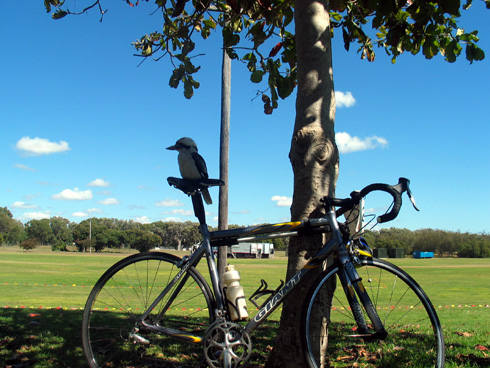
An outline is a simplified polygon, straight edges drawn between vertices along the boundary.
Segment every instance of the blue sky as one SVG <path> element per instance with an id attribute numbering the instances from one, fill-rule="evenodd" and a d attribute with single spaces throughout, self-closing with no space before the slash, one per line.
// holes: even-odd
<path id="1" fill-rule="evenodd" d="M 106 2 L 109 10 L 101 23 L 96 12 L 55 21 L 45 11 L 42 1 L 3 0 L 0 5 L 3 20 L 0 24 L 3 45 L 0 76 L 0 165 L 1 169 L 0 206 L 5 206 L 22 222 L 59 215 L 77 223 L 89 217 L 105 217 L 147 222 L 162 220 L 194 221 L 189 198 L 167 185 L 166 176 L 179 176 L 176 152 L 164 150 L 182 136 L 193 136 L 206 160 L 211 177 L 218 177 L 221 55 L 219 33 L 203 45 L 198 63 L 202 68 L 196 78 L 202 83 L 191 100 L 185 100 L 181 91 L 168 87 L 171 68 L 168 60 L 139 62 L 130 43 L 161 26 L 158 15 L 151 15 L 154 7 L 145 3 L 132 9 L 123 2 Z M 354 46 L 350 52 L 343 50 L 341 37 L 334 38 L 334 78 L 338 101 L 336 123 L 337 141 L 341 151 L 337 196 L 344 196 L 373 182 L 396 183 L 400 176 L 409 177 L 420 212 L 415 212 L 406 200 L 399 217 L 387 225 L 412 229 L 431 228 L 477 232 L 490 232 L 489 168 L 490 150 L 489 146 L 490 24 L 483 2 L 477 2 L 462 17 L 461 28 L 479 29 L 480 45 L 487 53 L 487 60 L 470 65 L 462 56 L 455 64 L 447 64 L 440 55 L 429 61 L 422 56 L 403 55 L 394 66 L 380 48 L 374 63 L 360 60 Z M 294 118 L 295 96 L 280 102 L 280 107 L 270 116 L 264 115 L 260 99 L 254 99 L 259 86 L 251 84 L 245 66 L 235 62 L 232 66 L 231 142 L 230 155 L 230 223 L 245 225 L 288 220 L 292 185 L 292 172 L 288 156 Z M 386 196 L 369 196 L 366 205 L 367 209 L 381 209 L 390 204 Z M 211 189 L 215 204 L 207 207 L 209 224 L 216 224 L 218 190 Z M 71 10 L 83 7 L 84 1 L 69 1 Z"/>

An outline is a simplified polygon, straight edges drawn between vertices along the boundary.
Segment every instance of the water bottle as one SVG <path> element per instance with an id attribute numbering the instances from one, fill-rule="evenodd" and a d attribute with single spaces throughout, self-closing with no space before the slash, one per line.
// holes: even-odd
<path id="1" fill-rule="evenodd" d="M 247 310 L 246 301 L 243 289 L 239 282 L 241 280 L 239 272 L 235 269 L 234 265 L 227 265 L 225 268 L 225 273 L 223 274 L 223 278 L 226 288 L 225 292 L 227 300 L 232 321 L 243 320 L 248 318 L 248 314 Z"/>

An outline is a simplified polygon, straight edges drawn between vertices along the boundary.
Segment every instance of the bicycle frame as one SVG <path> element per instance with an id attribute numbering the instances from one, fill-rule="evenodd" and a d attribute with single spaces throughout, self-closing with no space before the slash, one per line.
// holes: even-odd
<path id="1" fill-rule="evenodd" d="M 214 368 L 229 368 L 259 362 L 267 351 L 274 334 L 281 303 L 290 296 L 289 300 L 298 296 L 295 288 L 308 289 L 303 300 L 295 300 L 301 317 L 293 320 L 298 324 L 305 364 L 311 367 L 321 367 L 327 362 L 345 358 L 365 365 L 402 366 L 408 365 L 444 367 L 444 340 L 441 325 L 431 301 L 417 282 L 399 267 L 373 257 L 372 252 L 359 235 L 359 227 L 350 226 L 363 218 L 363 198 L 373 191 L 387 192 L 394 201 L 385 213 L 377 217 L 377 222 L 386 222 L 395 219 L 401 207 L 402 195 L 406 191 L 414 206 L 407 178 L 402 178 L 394 185 L 375 183 L 350 193 L 350 198 L 333 198 L 326 196 L 320 199 L 322 215 L 318 218 L 211 232 L 207 225 L 201 191 L 212 186 L 222 185 L 222 181 L 215 179 L 196 181 L 168 177 L 168 183 L 190 196 L 203 240 L 194 252 L 181 258 L 168 253 L 152 252 L 132 255 L 117 262 L 100 277 L 87 299 L 82 320 L 82 343 L 86 359 L 91 367 L 114 366 L 139 366 L 147 362 L 152 366 L 165 366 L 176 363 L 188 367 L 194 367 L 197 360 Z M 233 312 L 244 296 L 229 289 L 239 285 L 227 283 L 237 278 L 225 275 L 227 287 L 218 272 L 215 257 L 216 247 L 288 236 L 301 236 L 301 243 L 324 241 L 315 250 L 309 249 L 307 257 L 295 272 L 290 272 L 275 290 L 270 290 L 265 280 L 249 298 L 257 309 L 249 310 L 250 318 L 237 320 Z M 209 269 L 201 271 L 204 256 Z M 412 348 L 425 354 L 411 354 Z M 252 333 L 258 335 L 254 347 Z"/>
<path id="2" fill-rule="evenodd" d="M 337 262 L 344 271 L 345 277 L 341 280 L 345 288 L 353 288 L 353 284 L 361 281 L 344 244 L 336 213 L 331 205 L 326 205 L 327 211 L 324 217 L 296 222 L 279 223 L 221 231 L 209 232 L 206 222 L 202 198 L 199 192 L 191 196 L 196 216 L 199 220 L 203 240 L 197 250 L 190 255 L 183 258 L 180 271 L 163 291 L 159 295 L 154 302 L 140 318 L 141 323 L 148 328 L 171 335 L 186 341 L 198 343 L 203 339 L 196 336 L 182 336 L 181 332 L 170 330 L 162 326 L 155 326 L 147 325 L 144 321 L 156 305 L 161 301 L 168 291 L 179 281 L 189 268 L 198 265 L 203 256 L 206 256 L 211 283 L 216 303 L 216 317 L 220 317 L 225 309 L 225 300 L 220 283 L 213 248 L 215 246 L 228 246 L 252 240 L 258 240 L 301 235 L 308 235 L 328 232 L 332 234 L 332 239 L 324 245 L 310 261 L 275 293 L 272 297 L 247 324 L 244 329 L 249 333 L 256 329 L 284 300 L 296 286 L 302 282 L 311 271 L 323 265 L 324 261 L 333 253 L 337 256 Z M 382 334 L 384 329 L 374 309 L 374 315 L 369 313 L 377 332 Z M 358 293 L 364 293 L 364 287 L 355 287 Z M 185 277 L 181 284 L 185 283 Z M 168 303 L 172 303 L 172 297 Z M 165 313 L 166 307 L 161 313 Z M 370 256 L 369 252 L 364 254 Z"/>

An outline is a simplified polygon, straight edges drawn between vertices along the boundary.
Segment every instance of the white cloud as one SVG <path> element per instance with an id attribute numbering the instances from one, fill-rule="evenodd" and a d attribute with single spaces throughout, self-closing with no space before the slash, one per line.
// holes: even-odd
<path id="1" fill-rule="evenodd" d="M 66 189 L 59 193 L 52 196 L 51 198 L 57 200 L 89 200 L 93 198 L 93 194 L 92 194 L 91 190 L 80 191 L 77 187 L 72 190 L 70 189 Z"/>
<path id="2" fill-rule="evenodd" d="M 13 167 L 23 170 L 33 172 L 37 171 L 36 170 L 26 165 L 18 163 L 17 163 L 13 165 L 15 166 Z"/>
<path id="3" fill-rule="evenodd" d="M 337 145 L 339 149 L 340 153 L 347 153 L 359 151 L 368 150 L 380 147 L 384 148 L 388 146 L 388 142 L 385 138 L 374 136 L 364 138 L 354 137 L 345 132 L 340 132 L 335 135 Z"/>
<path id="4" fill-rule="evenodd" d="M 94 180 L 87 185 L 90 187 L 106 187 L 110 186 L 110 183 L 105 181 L 102 179 L 96 179 Z"/>
<path id="5" fill-rule="evenodd" d="M 87 212 L 91 214 L 95 213 L 102 214 L 103 212 L 103 211 L 97 208 L 90 208 L 92 209 L 88 209 Z"/>
<path id="6" fill-rule="evenodd" d="M 12 204 L 13 209 L 14 208 L 23 209 L 33 209 L 38 207 L 37 205 L 31 204 L 26 204 L 25 202 L 19 201 L 17 201 Z"/>
<path id="7" fill-rule="evenodd" d="M 191 210 L 177 209 L 175 209 L 171 211 L 171 214 L 176 214 L 186 216 L 190 216 L 194 215 L 194 212 Z"/>
<path id="8" fill-rule="evenodd" d="M 70 150 L 69 144 L 65 141 L 60 141 L 59 143 L 51 142 L 47 139 L 37 137 L 35 138 L 31 138 L 28 136 L 20 139 L 16 144 L 16 149 L 22 152 L 24 155 L 33 156 L 65 152 Z"/>
<path id="9" fill-rule="evenodd" d="M 292 202 L 292 198 L 284 196 L 274 196 L 270 199 L 273 201 L 278 203 L 275 204 L 279 207 L 286 207 L 291 206 Z"/>
<path id="10" fill-rule="evenodd" d="M 86 217 L 89 215 L 86 213 L 81 211 L 79 212 L 72 213 L 72 216 L 75 217 Z"/>
<path id="11" fill-rule="evenodd" d="M 121 203 L 115 198 L 108 198 L 97 202 L 103 205 L 117 205 Z"/>
<path id="12" fill-rule="evenodd" d="M 49 211 L 44 211 L 46 212 L 32 212 L 24 213 L 22 217 L 22 219 L 27 220 L 37 220 L 48 219 L 52 216 L 51 215 Z"/>
<path id="13" fill-rule="evenodd" d="M 146 216 L 139 216 L 141 217 L 137 217 L 136 216 L 135 221 L 140 223 L 145 224 L 151 223 L 151 220 Z"/>
<path id="14" fill-rule="evenodd" d="M 155 203 L 155 206 L 160 207 L 179 207 L 184 206 L 184 204 L 178 200 L 172 199 L 166 199 Z"/>
<path id="15" fill-rule="evenodd" d="M 339 91 L 335 91 L 335 93 L 336 107 L 340 108 L 345 107 L 350 107 L 354 105 L 356 101 L 351 92 L 346 92 L 346 93 Z"/>
<path id="16" fill-rule="evenodd" d="M 168 217 L 162 220 L 164 222 L 182 222 L 182 220 L 180 218 L 176 217 Z"/>

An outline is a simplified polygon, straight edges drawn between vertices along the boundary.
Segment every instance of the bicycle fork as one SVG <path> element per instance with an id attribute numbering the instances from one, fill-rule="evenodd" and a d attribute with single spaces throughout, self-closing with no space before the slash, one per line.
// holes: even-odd
<path id="1" fill-rule="evenodd" d="M 363 284 L 362 279 L 357 272 L 351 260 L 347 260 L 343 265 L 339 273 L 340 280 L 358 328 L 357 334 L 353 334 L 352 337 L 362 337 L 365 341 L 381 340 L 385 339 L 388 334 L 376 310 L 376 308 L 368 294 Z M 362 308 L 363 307 L 372 325 L 372 326 L 369 326 Z M 374 329 L 375 333 L 370 333 L 370 327 Z"/>

